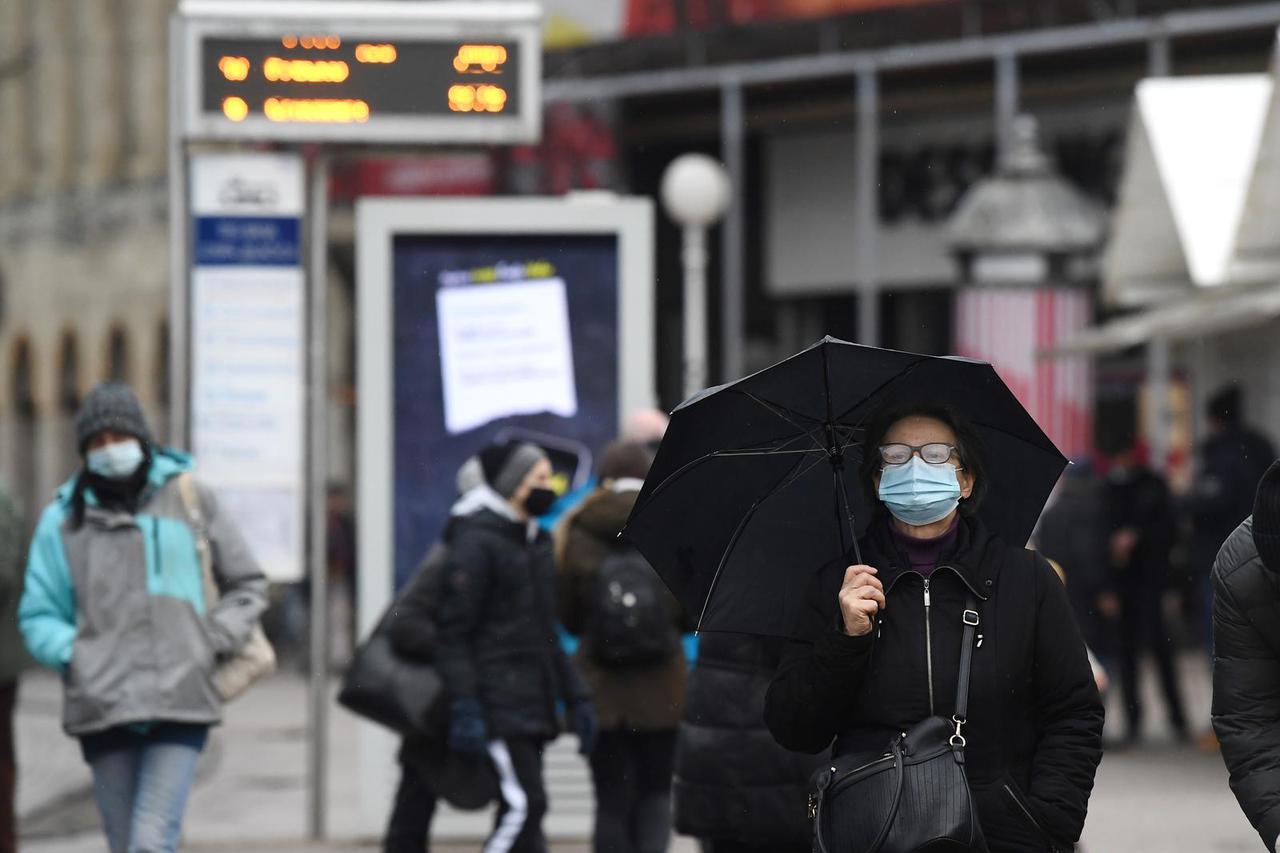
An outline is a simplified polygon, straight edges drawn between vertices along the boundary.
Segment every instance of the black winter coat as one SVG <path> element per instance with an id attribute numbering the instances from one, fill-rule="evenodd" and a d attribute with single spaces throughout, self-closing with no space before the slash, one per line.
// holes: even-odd
<path id="1" fill-rule="evenodd" d="M 1248 819 L 1258 831 L 1267 849 L 1272 850 L 1280 833 L 1280 609 L 1280 577 L 1261 562 L 1253 538 L 1253 519 L 1249 516 L 1225 541 L 1212 568 L 1214 648 L 1212 720 L 1230 776 L 1230 785 Z"/>
<path id="2" fill-rule="evenodd" d="M 1017 853 L 1069 849 L 1081 833 L 1101 751 L 1104 712 L 1065 590 L 1046 560 L 1023 549 L 1009 547 L 973 520 L 961 521 L 957 545 L 929 577 L 929 610 L 926 616 L 926 581 L 899 554 L 886 521 L 880 520 L 862 547 L 865 562 L 876 567 L 887 591 L 887 606 L 875 632 L 856 638 L 843 634 L 837 594 L 844 576 L 844 563 L 827 567 L 811 584 L 809 608 L 768 692 L 765 718 L 778 741 L 789 748 L 817 752 L 835 740 L 835 754 L 880 756 L 893 736 L 934 713 L 949 717 L 954 713 L 965 605 L 970 593 L 979 599 L 981 641 L 973 655 L 965 767 L 991 853 Z M 932 647 L 932 686 L 930 690 L 928 645 Z"/>
<path id="3" fill-rule="evenodd" d="M 1260 480 L 1276 456 L 1272 443 L 1263 435 L 1243 426 L 1237 426 L 1210 437 L 1199 448 L 1200 473 L 1187 503 L 1194 525 L 1192 548 L 1193 569 L 1195 576 L 1200 577 L 1211 568 L 1218 550 L 1243 518 L 1252 513 L 1254 496 Z"/>
<path id="4" fill-rule="evenodd" d="M 572 704 L 589 696 L 559 644 L 554 621 L 555 572 L 550 536 L 539 529 L 530 541 L 527 527 L 485 509 L 453 521 L 445 570 L 444 590 L 437 611 L 436 661 L 450 700 L 462 697 L 478 698 L 484 709 L 491 737 L 531 736 L 552 739 L 560 732 L 557 700 Z"/>
<path id="5" fill-rule="evenodd" d="M 807 784 L 821 762 L 812 756 L 790 752 L 775 743 L 763 721 L 764 694 L 777 666 L 783 640 L 710 633 L 700 637 L 698 659 L 686 690 L 684 717 L 678 729 L 674 791 L 674 814 L 676 830 L 685 835 L 751 844 L 770 851 L 809 850 L 810 828 L 807 818 Z"/>
<path id="6" fill-rule="evenodd" d="M 388 635 L 395 650 L 407 658 L 418 661 L 429 661 L 435 658 L 437 640 L 436 611 L 442 595 L 448 551 L 446 540 L 433 545 L 393 604 L 387 628 Z"/>
<path id="7" fill-rule="evenodd" d="M 1147 593 L 1158 598 L 1167 584 L 1170 568 L 1170 556 L 1176 537 L 1176 518 L 1168 486 L 1158 474 L 1146 467 L 1138 467 L 1125 471 L 1116 471 L 1106 482 L 1103 495 L 1106 514 L 1107 535 L 1126 528 L 1136 531 L 1137 541 L 1125 564 L 1112 566 L 1115 584 L 1122 593 Z"/>

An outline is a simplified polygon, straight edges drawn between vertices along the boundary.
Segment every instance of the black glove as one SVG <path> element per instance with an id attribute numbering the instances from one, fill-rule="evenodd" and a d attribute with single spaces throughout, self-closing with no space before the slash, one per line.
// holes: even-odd
<path id="1" fill-rule="evenodd" d="M 454 700 L 451 704 L 451 711 L 448 736 L 448 742 L 451 749 L 460 753 L 483 754 L 487 751 L 487 730 L 481 705 L 477 699 L 470 697 L 463 697 Z"/>

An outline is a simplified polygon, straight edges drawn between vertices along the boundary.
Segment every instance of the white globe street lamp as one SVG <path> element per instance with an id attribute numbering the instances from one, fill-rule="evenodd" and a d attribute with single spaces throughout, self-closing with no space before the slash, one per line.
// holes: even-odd
<path id="1" fill-rule="evenodd" d="M 707 385 L 707 295 L 706 270 L 707 266 L 706 231 L 723 216 L 731 201 L 730 181 L 723 167 L 713 158 L 704 154 L 691 153 L 678 156 L 667 168 L 661 181 L 660 196 L 667 215 L 683 228 L 684 305 L 684 387 L 686 399 Z"/>

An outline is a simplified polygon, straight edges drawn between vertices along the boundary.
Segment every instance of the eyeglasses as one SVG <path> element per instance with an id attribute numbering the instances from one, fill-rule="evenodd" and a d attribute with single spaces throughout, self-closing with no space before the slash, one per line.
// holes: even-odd
<path id="1" fill-rule="evenodd" d="M 893 443 L 882 445 L 878 448 L 882 460 L 884 464 L 893 466 L 906 464 L 917 451 L 923 461 L 930 464 L 941 464 L 949 461 L 952 455 L 956 453 L 956 447 L 946 443 L 936 442 L 917 446 L 913 446 L 903 443 Z"/>

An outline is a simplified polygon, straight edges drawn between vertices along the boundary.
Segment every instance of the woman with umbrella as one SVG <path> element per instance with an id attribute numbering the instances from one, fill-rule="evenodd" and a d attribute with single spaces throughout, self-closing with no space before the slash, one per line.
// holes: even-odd
<path id="1" fill-rule="evenodd" d="M 765 720 L 780 745 L 815 754 L 833 744 L 833 756 L 880 755 L 893 737 L 932 715 L 963 720 L 964 766 L 981 827 L 991 853 L 1069 850 L 1080 835 L 1101 751 L 1103 710 L 1064 588 L 1045 558 L 1004 541 L 986 527 L 978 511 L 990 483 L 986 468 L 1009 460 L 985 459 L 980 436 L 967 422 L 947 408 L 919 405 L 900 408 L 872 424 L 862 443 L 861 480 L 872 510 L 869 527 L 853 552 L 814 574 L 798 624 L 767 697 Z M 968 715 L 957 708 L 965 624 L 978 626 L 970 661 Z"/>
<path id="2" fill-rule="evenodd" d="M 816 754 L 831 745 L 834 758 L 818 779 L 810 807 L 819 827 L 837 825 L 828 853 L 914 851 L 930 839 L 958 839 L 950 848 L 1019 853 L 1065 849 L 1079 836 L 1100 755 L 1103 711 L 1064 589 L 1045 559 L 1022 549 L 1067 461 L 988 363 L 858 346 L 830 337 L 764 371 L 695 396 L 677 408 L 625 531 L 704 631 L 787 638 L 788 644 L 765 703 L 764 720 L 783 747 Z M 863 756 L 876 760 L 866 775 L 856 776 Z M 949 833 L 911 842 L 905 834 L 943 832 Z"/>

